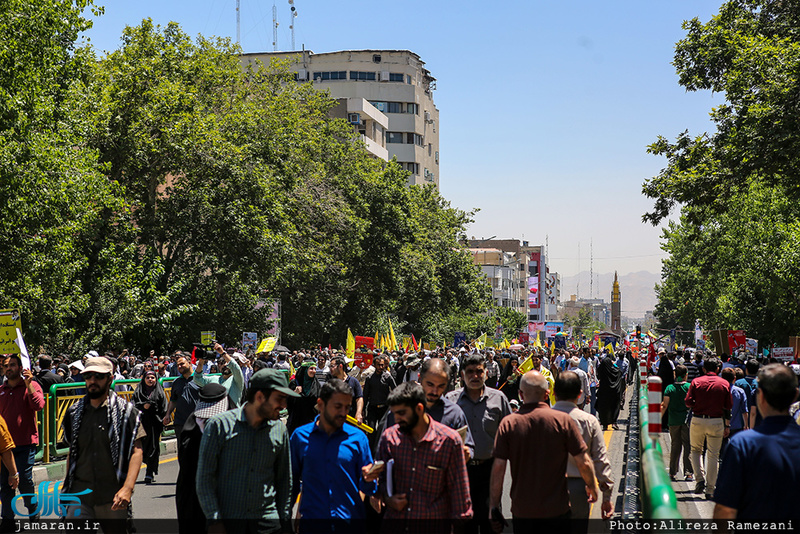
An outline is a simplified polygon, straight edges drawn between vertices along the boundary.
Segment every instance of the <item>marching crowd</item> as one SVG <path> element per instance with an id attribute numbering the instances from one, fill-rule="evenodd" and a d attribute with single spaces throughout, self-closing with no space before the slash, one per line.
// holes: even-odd
<path id="1" fill-rule="evenodd" d="M 513 351 L 477 350 L 469 346 L 412 353 L 375 351 L 366 370 L 352 364 L 343 353 L 326 349 L 278 353 L 246 354 L 214 344 L 213 350 L 138 358 L 126 353 L 89 354 L 77 362 L 40 355 L 37 370 L 24 369 L 19 356 L 7 356 L 3 362 L 5 380 L 0 390 L 0 491 L 3 531 L 16 531 L 14 497 L 19 490 L 31 521 L 39 520 L 31 474 L 39 437 L 35 419 L 54 383 L 79 382 L 81 398 L 70 407 L 62 424 L 70 452 L 63 493 L 80 497 L 62 511 L 68 520 L 96 519 L 105 532 L 133 532 L 132 495 L 141 465 L 146 464 L 145 482 L 152 483 L 158 474 L 161 433 L 171 425 L 177 438 L 179 470 L 175 501 L 179 532 L 501 532 L 510 517 L 515 532 L 587 532 L 591 503 L 598 502 L 603 519 L 611 518 L 614 481 L 602 432 L 615 425 L 638 366 L 630 352 L 602 353 L 593 348 Z M 715 518 L 793 518 L 800 479 L 800 427 L 791 416 L 797 412 L 797 379 L 792 367 L 753 360 L 719 360 L 708 354 L 661 351 L 649 371 L 661 377 L 665 387 L 662 414 L 671 439 L 670 475 L 676 480 L 683 460 L 683 476 L 716 503 Z M 511 470 L 510 510 L 501 509 L 506 471 Z M 140 381 L 112 384 L 126 378 Z"/>

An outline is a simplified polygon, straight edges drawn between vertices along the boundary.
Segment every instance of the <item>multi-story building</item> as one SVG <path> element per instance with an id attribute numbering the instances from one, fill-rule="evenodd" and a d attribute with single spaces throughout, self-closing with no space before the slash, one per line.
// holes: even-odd
<path id="1" fill-rule="evenodd" d="M 521 253 L 508 252 L 495 248 L 470 248 L 474 263 L 480 267 L 492 289 L 492 297 L 495 304 L 500 307 L 510 308 L 522 313 L 526 313 L 527 305 L 527 285 L 528 255 Z"/>
<path id="2" fill-rule="evenodd" d="M 289 60 L 299 82 L 312 82 L 318 90 L 327 90 L 333 99 L 348 99 L 347 118 L 370 140 L 367 145 L 385 146 L 387 160 L 394 157 L 409 173 L 409 185 L 433 184 L 439 188 L 439 112 L 434 103 L 433 97 L 436 81 L 418 55 L 408 50 L 350 50 L 315 54 L 310 50 L 290 52 L 243 53 L 241 62 L 245 65 L 258 60 L 267 65 L 273 59 Z M 389 119 L 381 140 L 379 130 L 364 122 L 366 116 L 374 115 L 371 109 L 350 99 L 363 99 Z M 359 106 L 369 111 L 359 112 L 354 109 Z M 381 122 L 372 117 L 373 124 Z"/>

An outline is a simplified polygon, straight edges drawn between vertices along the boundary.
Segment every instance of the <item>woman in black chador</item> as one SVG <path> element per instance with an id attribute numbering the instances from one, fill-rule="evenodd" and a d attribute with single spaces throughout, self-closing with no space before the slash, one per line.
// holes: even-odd
<path id="1" fill-rule="evenodd" d="M 607 430 L 609 425 L 615 425 L 620 412 L 620 397 L 623 391 L 624 385 L 624 381 L 621 370 L 614 363 L 613 358 L 607 356 L 601 360 L 596 373 L 599 381 L 599 388 L 597 394 L 596 409 L 599 420 L 603 430 Z"/>
<path id="2" fill-rule="evenodd" d="M 145 482 L 149 484 L 153 482 L 158 472 L 158 468 L 160 452 L 160 439 L 163 428 L 163 419 L 166 414 L 167 401 L 163 386 L 158 382 L 156 372 L 151 369 L 146 371 L 133 395 L 134 406 L 141 411 L 141 423 L 147 434 L 143 444 L 144 462 L 146 466 Z"/>

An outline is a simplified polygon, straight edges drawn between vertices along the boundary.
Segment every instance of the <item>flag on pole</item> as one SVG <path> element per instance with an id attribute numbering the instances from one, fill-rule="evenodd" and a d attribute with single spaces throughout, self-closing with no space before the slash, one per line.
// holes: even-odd
<path id="1" fill-rule="evenodd" d="M 346 354 L 347 358 L 353 359 L 355 356 L 355 339 L 351 332 L 352 331 L 348 328 L 347 332 L 346 349 Z"/>
<path id="2" fill-rule="evenodd" d="M 391 321 L 391 319 L 389 319 L 389 334 L 390 350 L 394 351 L 398 349 L 398 345 L 397 342 Z"/>
<path id="3" fill-rule="evenodd" d="M 20 350 L 20 357 L 22 364 L 23 369 L 31 370 L 31 363 L 29 355 L 20 329 L 16 327 L 16 334 L 17 336 L 15 342 L 18 346 Z"/>
<path id="4" fill-rule="evenodd" d="M 411 336 L 411 341 L 413 348 L 414 351 L 418 351 L 418 344 L 413 334 L 413 332 Z"/>

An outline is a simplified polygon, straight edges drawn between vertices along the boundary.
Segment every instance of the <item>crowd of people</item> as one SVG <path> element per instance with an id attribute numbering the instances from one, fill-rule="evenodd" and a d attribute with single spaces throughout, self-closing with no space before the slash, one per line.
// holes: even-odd
<path id="1" fill-rule="evenodd" d="M 509 516 L 516 532 L 542 531 L 587 532 L 591 504 L 598 501 L 602 518 L 611 518 L 614 481 L 602 432 L 616 428 L 627 390 L 639 367 L 629 351 L 608 354 L 593 348 L 508 351 L 464 347 L 426 351 L 375 351 L 363 370 L 341 352 L 328 349 L 263 354 L 243 353 L 215 343 L 212 350 L 139 358 L 123 353 L 89 353 L 76 363 L 40 356 L 35 369 L 25 369 L 18 355 L 4 358 L 5 381 L 0 389 L 1 531 L 17 530 L 10 501 L 19 490 L 32 520 L 38 520 L 31 475 L 38 438 L 35 414 L 44 407 L 43 394 L 62 381 L 79 384 L 82 398 L 68 409 L 63 426 L 69 452 L 64 492 L 80 496 L 80 503 L 67 508 L 67 519 L 95 518 L 106 532 L 133 532 L 131 499 L 141 464 L 146 464 L 144 481 L 151 484 L 157 477 L 162 430 L 173 427 L 177 441 L 179 469 L 175 504 L 180 532 L 501 532 Z M 796 488 L 800 478 L 800 428 L 790 414 L 797 412 L 797 377 L 787 365 L 717 360 L 709 354 L 661 351 L 648 372 L 660 376 L 665 386 L 662 412 L 671 441 L 670 474 L 675 481 L 679 473 L 696 482 L 695 490 L 716 502 L 715 515 L 721 518 L 793 517 L 775 488 Z M 504 479 L 511 469 L 510 510 L 501 509 Z"/>

